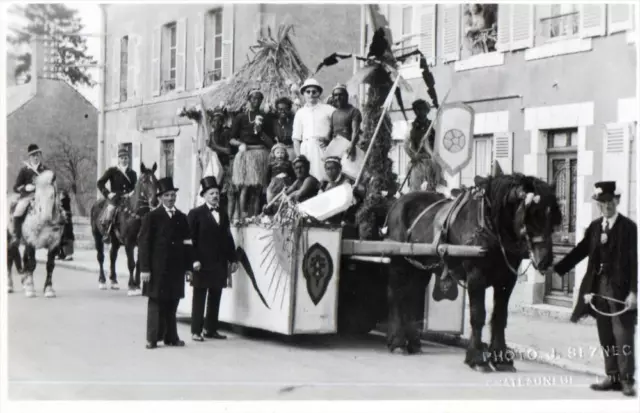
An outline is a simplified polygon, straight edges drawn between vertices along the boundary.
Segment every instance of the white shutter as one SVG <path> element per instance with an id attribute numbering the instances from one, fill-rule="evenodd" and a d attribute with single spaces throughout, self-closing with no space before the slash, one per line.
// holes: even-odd
<path id="1" fill-rule="evenodd" d="M 233 48 L 234 34 L 234 5 L 231 3 L 226 3 L 223 7 L 223 14 L 222 18 L 223 24 L 222 33 L 223 37 L 222 42 L 222 78 L 224 79 L 233 76 L 233 58 L 234 52 Z"/>
<path id="2" fill-rule="evenodd" d="M 115 143 L 111 143 L 109 146 L 109 164 L 107 168 L 109 167 L 116 166 L 118 162 L 118 154 L 117 156 L 118 148 L 118 144 L 116 141 Z"/>
<path id="3" fill-rule="evenodd" d="M 460 4 L 446 4 L 442 5 L 443 9 L 443 52 L 444 61 L 448 62 L 460 59 L 460 39 L 461 25 Z"/>
<path id="4" fill-rule="evenodd" d="M 137 64 L 136 54 L 137 50 L 136 43 L 137 36 L 130 34 L 128 37 L 127 64 L 127 100 L 132 100 L 135 96 L 135 84 L 136 62 Z"/>
<path id="5" fill-rule="evenodd" d="M 420 34 L 419 39 L 419 50 L 423 53 L 428 64 L 433 65 L 435 64 L 436 54 L 436 41 L 435 43 L 436 34 L 435 30 L 436 26 L 436 4 L 431 4 L 427 5 L 418 5 L 420 17 L 419 24 L 419 30 Z"/>
<path id="6" fill-rule="evenodd" d="M 137 142 L 132 142 L 131 168 L 135 171 L 139 178 L 141 173 L 140 169 L 142 152 L 141 143 Z"/>
<path id="7" fill-rule="evenodd" d="M 533 47 L 534 35 L 534 5 L 530 4 L 513 4 L 511 8 L 512 12 L 511 29 L 511 50 L 516 50 Z"/>
<path id="8" fill-rule="evenodd" d="M 139 35 L 135 35 L 134 38 L 135 39 L 134 52 L 133 61 L 134 59 L 135 66 L 132 85 L 133 85 L 133 94 L 137 99 L 141 99 L 143 95 L 143 83 L 141 82 L 141 78 L 142 66 L 144 61 L 143 57 L 144 49 L 142 44 L 143 40 L 143 37 Z"/>
<path id="9" fill-rule="evenodd" d="M 186 58 L 187 18 L 182 18 L 177 21 L 176 30 L 176 43 L 177 41 L 176 50 L 176 91 L 184 91 L 186 87 Z"/>
<path id="10" fill-rule="evenodd" d="M 582 4 L 580 7 L 580 35 L 583 37 L 589 37 L 602 36 L 605 34 L 606 24 L 606 4 Z"/>
<path id="11" fill-rule="evenodd" d="M 608 4 L 608 33 L 610 34 L 623 31 L 630 30 L 632 27 L 633 9 L 633 5 L 629 4 Z"/>
<path id="12" fill-rule="evenodd" d="M 160 93 L 161 73 L 161 66 L 160 62 L 162 42 L 161 33 L 162 35 L 161 26 L 159 26 L 154 29 L 151 43 L 152 47 L 151 74 L 150 78 L 152 83 L 152 95 L 157 97 Z"/>
<path id="13" fill-rule="evenodd" d="M 194 28 L 194 78 L 195 88 L 197 89 L 202 87 L 204 82 L 204 55 L 205 33 L 205 29 L 206 25 L 205 20 L 206 15 L 203 13 L 198 13 Z"/>
<path id="14" fill-rule="evenodd" d="M 628 215 L 629 204 L 630 176 L 631 161 L 630 154 L 631 132 L 632 123 L 614 123 L 605 125 L 603 144 L 603 167 L 602 180 L 609 180 L 616 181 L 616 186 L 621 194 L 619 209 L 624 215 Z"/>
<path id="15" fill-rule="evenodd" d="M 498 162 L 501 168 L 505 174 L 511 174 L 513 170 L 513 132 L 502 132 L 494 134 L 493 151 L 493 160 Z"/>
<path id="16" fill-rule="evenodd" d="M 120 60 L 121 38 L 117 37 L 113 41 L 112 69 L 111 71 L 112 75 L 112 103 L 116 104 L 120 102 Z"/>
<path id="17" fill-rule="evenodd" d="M 498 5 L 498 18 L 497 22 L 498 28 L 496 47 L 498 51 L 505 52 L 511 50 L 511 38 L 512 16 L 512 11 L 513 5 L 503 3 Z"/>

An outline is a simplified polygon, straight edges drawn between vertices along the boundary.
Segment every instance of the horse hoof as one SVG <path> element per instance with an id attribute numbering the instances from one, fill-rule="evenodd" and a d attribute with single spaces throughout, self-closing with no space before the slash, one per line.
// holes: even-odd
<path id="1" fill-rule="evenodd" d="M 47 298 L 55 298 L 56 296 L 55 291 L 50 287 L 48 287 L 45 291 L 44 296 Z"/>
<path id="2" fill-rule="evenodd" d="M 477 364 L 471 367 L 474 371 L 482 373 L 488 373 L 493 371 L 493 369 L 487 364 Z"/>
<path id="3" fill-rule="evenodd" d="M 492 367 L 498 372 L 502 372 L 513 373 L 517 372 L 517 370 L 513 365 L 509 364 L 493 364 L 492 362 Z"/>
<path id="4" fill-rule="evenodd" d="M 29 298 L 33 298 L 36 297 L 36 293 L 35 292 L 30 290 L 26 290 L 25 292 L 25 296 Z"/>
<path id="5" fill-rule="evenodd" d="M 118 284 L 112 282 L 110 285 L 110 289 L 113 290 L 118 290 L 120 289 Z"/>
<path id="6" fill-rule="evenodd" d="M 9 293 L 13 293 L 14 291 L 14 290 L 13 286 L 9 286 L 7 289 L 8 294 Z"/>
<path id="7" fill-rule="evenodd" d="M 136 296 L 140 296 L 141 294 L 141 290 L 139 289 L 129 289 L 127 293 L 127 295 L 131 297 Z"/>
<path id="8" fill-rule="evenodd" d="M 104 283 L 99 283 L 99 289 L 102 290 L 106 290 L 107 288 L 106 284 Z"/>

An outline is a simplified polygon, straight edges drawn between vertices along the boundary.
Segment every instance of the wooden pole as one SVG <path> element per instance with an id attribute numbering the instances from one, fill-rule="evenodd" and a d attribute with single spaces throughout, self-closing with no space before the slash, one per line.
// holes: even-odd
<path id="1" fill-rule="evenodd" d="M 429 243 L 407 243 L 392 241 L 371 241 L 349 240 L 343 240 L 342 243 L 341 255 L 347 255 L 394 256 L 430 256 L 434 257 L 441 256 L 445 254 L 452 257 L 483 257 L 486 252 L 483 248 L 476 246 L 441 244 L 437 245 Z"/>

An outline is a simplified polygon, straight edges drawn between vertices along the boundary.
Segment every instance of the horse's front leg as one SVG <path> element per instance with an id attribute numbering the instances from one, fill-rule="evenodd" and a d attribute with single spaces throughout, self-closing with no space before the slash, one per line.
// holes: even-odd
<path id="1" fill-rule="evenodd" d="M 110 288 L 114 290 L 118 290 L 119 288 L 116 271 L 116 262 L 118 255 L 119 249 L 121 245 L 119 241 L 115 236 L 111 236 L 110 262 Z"/>
<path id="2" fill-rule="evenodd" d="M 52 277 L 53 271 L 55 267 L 55 258 L 58 251 L 57 247 L 52 249 L 48 250 L 47 256 L 46 271 L 47 273 L 44 286 L 44 296 L 47 298 L 54 298 L 56 295 L 52 285 Z"/>
<path id="3" fill-rule="evenodd" d="M 508 350 L 506 345 L 505 332 L 508 315 L 508 305 L 511 294 L 515 285 L 515 278 L 507 278 L 510 274 L 505 274 L 508 276 L 503 279 L 510 279 L 509 285 L 499 287 L 494 286 L 494 306 L 491 321 L 491 340 L 489 350 L 490 364 L 498 371 L 515 372 L 514 362 L 515 354 L 512 350 Z"/>
<path id="4" fill-rule="evenodd" d="M 482 332 L 486 317 L 485 297 L 486 289 L 486 283 L 485 278 L 480 270 L 473 268 L 468 274 L 467 288 L 470 306 L 470 314 L 471 334 L 469 346 L 466 353 L 465 363 L 474 370 L 482 372 L 488 372 L 492 371 L 488 358 L 488 349 L 482 341 Z"/>
<path id="5" fill-rule="evenodd" d="M 407 266 L 405 262 L 400 258 L 394 258 L 389 266 L 389 274 L 387 287 L 388 309 L 387 332 L 387 347 L 391 353 L 397 348 L 404 350 L 406 347 L 406 332 L 403 313 L 405 312 L 403 307 L 406 300 L 406 286 L 402 284 L 406 278 Z"/>
<path id="6" fill-rule="evenodd" d="M 11 255 L 9 255 L 8 260 L 7 283 L 7 292 L 9 293 L 13 293 L 14 289 L 13 279 L 12 274 L 12 269 L 14 257 Z"/>
<path id="7" fill-rule="evenodd" d="M 139 287 L 139 282 L 140 281 L 136 282 L 138 268 L 137 265 L 134 252 L 135 246 L 134 244 L 128 244 L 130 245 L 125 245 L 125 249 L 127 257 L 127 261 L 129 273 L 128 290 L 128 296 L 137 296 L 141 295 L 141 291 Z"/>
<path id="8" fill-rule="evenodd" d="M 431 270 L 420 270 L 413 268 L 408 272 L 407 283 L 407 309 L 405 312 L 405 318 L 407 341 L 407 350 L 408 354 L 416 354 L 421 352 L 421 332 L 423 328 L 424 318 L 424 301 L 426 290 L 432 275 Z M 429 261 L 428 265 L 433 264 Z"/>
<path id="9" fill-rule="evenodd" d="M 99 290 L 107 290 L 106 282 L 106 278 L 104 270 L 104 260 L 105 256 L 104 251 L 104 242 L 101 234 L 95 227 L 92 231 L 94 239 L 94 243 L 97 254 L 97 259 L 99 266 Z"/>
<path id="10" fill-rule="evenodd" d="M 35 249 L 31 246 L 27 245 L 24 250 L 23 259 L 23 267 L 25 271 L 24 275 L 22 278 L 22 283 L 25 293 L 26 297 L 35 297 L 36 295 L 33 278 L 33 274 L 35 270 L 36 266 Z"/>

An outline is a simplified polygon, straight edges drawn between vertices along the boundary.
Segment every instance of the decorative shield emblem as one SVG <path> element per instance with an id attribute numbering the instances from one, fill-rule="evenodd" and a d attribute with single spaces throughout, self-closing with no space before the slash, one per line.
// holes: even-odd
<path id="1" fill-rule="evenodd" d="M 307 289 L 310 297 L 314 305 L 318 305 L 325 293 L 333 274 L 333 264 L 331 256 L 327 249 L 318 243 L 314 243 L 307 251 L 304 256 L 302 266 L 303 274 L 307 282 Z"/>
<path id="2" fill-rule="evenodd" d="M 435 134 L 434 155 L 439 164 L 450 174 L 454 175 L 463 169 L 470 161 L 472 157 L 472 139 L 473 135 L 474 111 L 470 106 L 462 103 L 449 103 L 444 105 L 439 112 L 435 127 Z"/>

